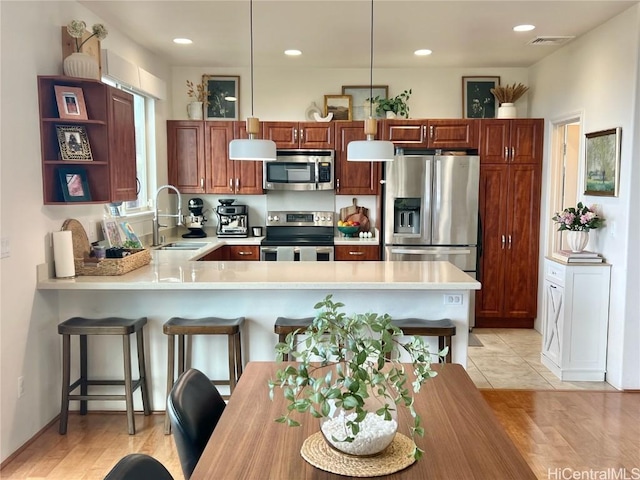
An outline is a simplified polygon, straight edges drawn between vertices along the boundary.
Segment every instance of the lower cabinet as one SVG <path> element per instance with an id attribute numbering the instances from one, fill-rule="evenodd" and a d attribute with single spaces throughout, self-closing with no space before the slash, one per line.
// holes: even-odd
<path id="1" fill-rule="evenodd" d="M 541 362 L 563 381 L 605 381 L 610 280 L 610 264 L 566 264 L 545 258 L 542 323 L 543 339 Z"/>
<path id="2" fill-rule="evenodd" d="M 245 261 L 258 261 L 260 258 L 259 246 L 255 245 L 226 245 L 221 247 L 220 247 L 201 258 L 200 261 L 232 261 L 236 260 Z"/>
<path id="3" fill-rule="evenodd" d="M 380 260 L 380 249 L 379 245 L 336 245 L 335 248 L 334 257 L 336 261 L 351 261 L 355 260 L 366 261 L 376 261 Z"/>

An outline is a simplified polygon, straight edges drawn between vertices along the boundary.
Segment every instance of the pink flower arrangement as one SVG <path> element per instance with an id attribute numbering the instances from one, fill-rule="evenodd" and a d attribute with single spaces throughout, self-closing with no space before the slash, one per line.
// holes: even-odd
<path id="1" fill-rule="evenodd" d="M 595 213 L 593 209 L 586 206 L 579 202 L 576 207 L 570 207 L 565 209 L 561 212 L 556 213 L 552 218 L 558 225 L 558 231 L 568 230 L 571 231 L 587 231 L 598 228 L 603 226 L 604 220 Z"/>

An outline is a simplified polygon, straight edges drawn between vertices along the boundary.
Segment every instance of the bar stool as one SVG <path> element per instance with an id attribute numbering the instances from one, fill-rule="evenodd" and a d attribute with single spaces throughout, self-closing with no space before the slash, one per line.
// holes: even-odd
<path id="1" fill-rule="evenodd" d="M 287 335 L 296 331 L 297 330 L 305 330 L 312 324 L 314 317 L 297 318 L 277 317 L 274 326 L 274 331 L 278 336 L 278 341 L 281 343 L 285 343 Z M 293 360 L 293 356 L 289 353 L 287 360 L 291 361 Z"/>
<path id="2" fill-rule="evenodd" d="M 404 319 L 393 319 L 392 323 L 403 331 L 404 335 L 425 336 L 438 336 L 439 351 L 448 346 L 449 348 L 447 355 L 445 356 L 444 363 L 452 363 L 452 346 L 451 337 L 456 334 L 456 328 L 450 319 L 430 320 L 415 318 L 406 318 Z"/>
<path id="3" fill-rule="evenodd" d="M 96 319 L 73 317 L 58 325 L 58 333 L 63 335 L 63 369 L 62 394 L 59 433 L 66 434 L 69 408 L 69 401 L 74 400 L 80 400 L 80 413 L 84 416 L 87 412 L 87 400 L 124 400 L 126 405 L 128 428 L 129 435 L 135 435 L 135 425 L 133 403 L 133 392 L 140 386 L 143 406 L 144 415 L 151 415 L 149 400 L 144 349 L 143 328 L 147 322 L 147 318 L 130 319 L 115 317 Z M 87 335 L 121 335 L 123 340 L 124 368 L 124 380 L 97 380 L 88 378 L 87 343 Z M 79 335 L 80 353 L 80 378 L 74 382 L 70 382 L 70 335 Z M 90 386 L 124 385 L 125 391 L 124 395 L 108 395 L 88 394 L 88 388 Z M 132 381 L 130 336 L 136 332 L 139 379 Z M 80 395 L 70 394 L 80 386 Z"/>
<path id="4" fill-rule="evenodd" d="M 167 398 L 176 379 L 184 372 L 187 354 L 185 347 L 185 335 L 228 335 L 228 357 L 229 379 L 211 380 L 213 384 L 228 385 L 232 393 L 242 373 L 241 330 L 245 318 L 241 317 L 229 319 L 216 317 L 194 318 L 173 317 L 163 324 L 163 333 L 168 336 Z M 177 377 L 174 372 L 175 354 L 175 342 L 176 336 L 178 341 L 178 352 L 177 356 L 178 368 Z M 172 431 L 169 416 L 165 415 L 165 435 Z M 230 395 L 223 395 L 223 398 L 228 399 Z"/>

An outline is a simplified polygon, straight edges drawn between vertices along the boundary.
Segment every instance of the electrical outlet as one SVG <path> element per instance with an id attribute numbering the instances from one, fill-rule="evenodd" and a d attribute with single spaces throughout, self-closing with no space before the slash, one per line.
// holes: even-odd
<path id="1" fill-rule="evenodd" d="M 462 295 L 460 294 L 445 294 L 444 299 L 444 304 L 447 305 L 462 305 Z"/>
<path id="2" fill-rule="evenodd" d="M 22 376 L 21 375 L 18 379 L 18 398 L 21 398 L 24 394 L 24 377 Z"/>

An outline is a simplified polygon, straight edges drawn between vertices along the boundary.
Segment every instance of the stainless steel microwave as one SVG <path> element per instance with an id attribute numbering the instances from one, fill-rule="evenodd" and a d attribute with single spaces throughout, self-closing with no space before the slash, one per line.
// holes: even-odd
<path id="1" fill-rule="evenodd" d="M 330 190 L 334 189 L 334 166 L 335 154 L 334 150 L 279 150 L 275 161 L 263 163 L 263 186 L 265 190 L 296 190 L 301 191 Z"/>

